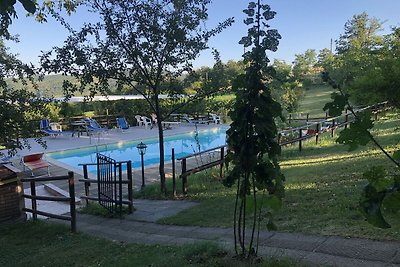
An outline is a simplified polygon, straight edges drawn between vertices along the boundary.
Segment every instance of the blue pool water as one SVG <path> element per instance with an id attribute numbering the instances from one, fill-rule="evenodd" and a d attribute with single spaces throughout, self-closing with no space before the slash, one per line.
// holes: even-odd
<path id="1" fill-rule="evenodd" d="M 128 141 L 105 145 L 100 145 L 96 147 L 91 147 L 48 153 L 47 156 L 70 166 L 81 169 L 80 163 L 96 163 L 96 152 L 101 153 L 118 161 L 124 161 L 131 160 L 133 168 L 139 168 L 141 163 L 136 145 L 142 141 L 148 146 L 144 158 L 144 164 L 147 166 L 159 163 L 159 147 L 158 138 L 154 138 L 135 141 Z M 214 128 L 207 130 L 198 130 L 198 138 L 199 142 L 196 141 L 196 133 L 194 132 L 164 137 L 165 161 L 167 162 L 171 160 L 172 148 L 175 148 L 175 158 L 182 157 L 191 154 L 199 152 L 198 143 L 200 144 L 200 151 L 202 151 L 226 144 L 226 132 L 227 128 Z M 95 169 L 94 166 L 88 170 L 94 173 Z"/>

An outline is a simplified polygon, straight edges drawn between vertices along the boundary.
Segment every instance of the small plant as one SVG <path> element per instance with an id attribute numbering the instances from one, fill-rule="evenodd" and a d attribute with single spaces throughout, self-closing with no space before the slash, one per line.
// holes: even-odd
<path id="1" fill-rule="evenodd" d="M 276 51 L 280 37 L 278 32 L 269 28 L 265 21 L 272 19 L 275 15 L 268 5 L 262 4 L 259 0 L 255 2 L 250 2 L 247 9 L 243 11 L 249 16 L 244 22 L 249 26 L 248 35 L 241 39 L 240 44 L 252 48 L 244 54 L 244 62 L 247 66 L 245 74 L 239 75 L 233 84 L 233 89 L 236 93 L 236 99 L 233 108 L 229 115 L 233 121 L 230 128 L 227 132 L 229 150 L 226 162 L 232 164 L 232 168 L 223 184 L 230 187 L 237 183 L 237 189 L 234 216 L 235 251 L 238 257 L 251 261 L 257 257 L 258 249 L 258 235 L 261 223 L 265 223 L 269 229 L 276 229 L 273 219 L 273 213 L 280 208 L 284 190 L 283 183 L 284 177 L 280 170 L 278 156 L 281 151 L 277 139 L 277 127 L 275 123 L 275 118 L 282 117 L 282 109 L 279 103 L 272 99 L 270 88 L 263 82 L 273 76 L 273 69 L 268 66 L 269 60 L 266 54 L 267 50 Z M 247 237 L 248 222 L 251 226 L 250 237 Z M 257 196 L 258 192 L 262 192 L 262 197 Z"/>

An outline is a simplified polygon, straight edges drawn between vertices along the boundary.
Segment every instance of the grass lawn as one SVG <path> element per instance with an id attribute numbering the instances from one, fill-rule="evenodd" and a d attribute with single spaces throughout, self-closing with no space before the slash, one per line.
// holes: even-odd
<path id="1" fill-rule="evenodd" d="M 0 242 L 1 246 L 0 253 L 0 266 L 5 267 L 48 266 L 52 267 L 61 266 L 173 266 L 293 266 L 293 263 L 285 259 L 272 259 L 253 265 L 246 264 L 236 260 L 228 253 L 214 244 L 208 243 L 189 245 L 183 247 L 154 245 L 124 244 L 82 234 L 71 234 L 66 226 L 51 224 L 39 221 L 15 224 L 10 226 L 0 226 Z"/>
<path id="2" fill-rule="evenodd" d="M 284 147 L 281 159 L 281 166 L 286 178 L 286 195 L 282 209 L 275 218 L 279 231 L 331 235 L 372 238 L 377 239 L 400 240 L 400 213 L 392 214 L 386 211 L 385 215 L 393 227 L 385 230 L 373 227 L 365 221 L 358 207 L 358 202 L 363 188 L 366 183 L 362 176 L 363 172 L 373 165 L 385 165 L 389 171 L 394 172 L 394 166 L 371 144 L 351 152 L 347 152 L 347 147 L 335 143 L 336 137 L 331 138 L 329 133 L 325 133 L 320 139 L 320 143 L 316 146 L 313 138 L 304 143 L 302 152 L 298 152 L 298 144 Z M 208 226 L 232 226 L 235 189 L 224 188 L 215 176 L 210 172 L 189 176 L 189 199 L 198 200 L 200 205 L 184 211 L 175 216 L 161 220 L 159 223 L 172 224 Z M 400 114 L 396 111 L 388 114 L 375 123 L 373 133 L 381 144 L 391 152 L 400 149 Z M 139 193 L 138 197 L 158 197 L 158 186 L 146 188 L 145 192 Z M 326 88 L 314 88 L 313 95 L 317 91 L 320 97 L 325 98 L 331 94 L 326 92 Z M 315 100 L 317 104 L 326 103 L 326 99 L 318 102 L 319 97 L 307 97 L 304 107 Z M 318 110 L 309 105 L 309 111 Z"/>
<path id="3" fill-rule="evenodd" d="M 325 113 L 323 110 L 324 104 L 331 101 L 330 96 L 333 91 L 331 87 L 327 86 L 312 86 L 310 89 L 306 90 L 306 94 L 304 99 L 302 101 L 299 108 L 298 113 L 302 113 L 304 115 L 308 113 L 310 114 L 310 117 L 325 117 Z"/>

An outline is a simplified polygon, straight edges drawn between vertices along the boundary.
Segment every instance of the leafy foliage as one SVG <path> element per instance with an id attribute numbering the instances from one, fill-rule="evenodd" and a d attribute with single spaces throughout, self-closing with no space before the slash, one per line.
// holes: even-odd
<path id="1" fill-rule="evenodd" d="M 392 210 L 400 210 L 400 206 L 398 201 L 399 195 L 399 182 L 394 179 L 388 179 L 387 174 L 384 168 L 379 166 L 373 166 L 371 169 L 363 174 L 363 177 L 368 180 L 369 184 L 367 184 L 363 192 L 360 202 L 361 209 L 368 222 L 375 226 L 382 228 L 390 228 L 390 226 L 383 217 L 382 212 L 383 203 L 386 198 L 389 201 L 385 201 L 386 207 Z M 395 182 L 395 185 L 392 184 Z"/>
<path id="2" fill-rule="evenodd" d="M 29 147 L 29 144 L 25 138 L 30 137 L 38 126 L 29 122 L 34 119 L 47 114 L 47 108 L 48 100 L 38 97 L 32 92 L 28 91 L 26 88 L 29 84 L 34 87 L 36 84 L 34 77 L 36 73 L 32 67 L 23 63 L 14 56 L 16 55 L 10 54 L 0 39 L 0 122 L 2 126 L 0 129 L 0 144 L 5 146 L 9 154 L 15 154 L 17 150 L 25 147 Z M 10 85 L 18 80 L 21 82 L 21 86 L 14 90 Z M 44 145 L 41 139 L 36 140 L 41 144 Z M 6 79 L 8 76 L 13 79 Z"/>
<path id="3" fill-rule="evenodd" d="M 371 112 L 367 112 L 360 114 L 356 117 L 355 121 L 351 123 L 350 127 L 341 131 L 336 141 L 341 144 L 349 145 L 349 151 L 357 149 L 359 145 L 363 146 L 366 145 L 371 141 L 370 134 L 369 130 L 373 128 L 373 122 L 371 118 Z"/>
<path id="4" fill-rule="evenodd" d="M 247 35 L 241 39 L 240 43 L 252 49 L 243 55 L 244 61 L 248 66 L 245 74 L 239 75 L 233 84 L 233 88 L 237 94 L 233 109 L 229 114 L 233 121 L 230 128 L 227 132 L 229 149 L 226 162 L 234 165 L 224 181 L 225 186 L 232 186 L 237 182 L 237 195 L 234 218 L 235 226 L 235 245 L 236 253 L 247 258 L 257 255 L 258 242 L 255 249 L 253 245 L 256 226 L 262 219 L 262 207 L 270 208 L 265 212 L 268 217 L 267 224 L 271 229 L 275 229 L 272 219 L 272 212 L 279 208 L 284 189 L 283 184 L 284 178 L 280 170 L 277 156 L 280 154 L 280 147 L 277 141 L 277 129 L 274 118 L 281 116 L 281 105 L 272 99 L 270 89 L 264 84 L 264 79 L 270 78 L 273 73 L 272 67 L 268 67 L 269 60 L 266 54 L 267 50 L 276 51 L 279 42 L 280 36 L 276 30 L 270 30 L 266 21 L 273 18 L 275 14 L 268 5 L 257 2 L 249 2 L 248 9 L 243 11 L 249 16 L 245 23 L 250 26 Z M 246 242 L 246 221 L 247 207 L 250 207 L 253 214 L 252 232 L 248 246 Z M 261 202 L 257 202 L 257 191 L 268 192 L 271 196 Z M 240 245 L 240 254 L 236 246 Z"/>
<path id="5" fill-rule="evenodd" d="M 13 39 L 11 35 L 8 30 L 8 27 L 12 24 L 12 20 L 13 18 L 17 18 L 17 14 L 14 5 L 18 2 L 15 0 L 2 0 L 0 3 L 0 36 L 4 37 L 6 39 Z M 23 6 L 26 11 L 32 14 L 36 11 L 36 1 L 32 0 L 18 0 Z"/>
<path id="6" fill-rule="evenodd" d="M 382 213 L 382 207 L 385 199 L 388 199 L 388 208 L 392 210 L 400 210 L 400 202 L 397 201 L 400 190 L 400 180 L 397 174 L 394 179 L 388 179 L 386 172 L 382 167 L 373 166 L 370 170 L 365 172 L 362 176 L 369 181 L 364 190 L 360 202 L 361 209 L 367 221 L 373 225 L 382 228 L 389 228 L 390 226 L 386 221 Z M 371 113 L 367 112 L 360 113 L 356 113 L 348 100 L 348 96 L 344 94 L 340 86 L 330 78 L 328 73 L 324 73 L 324 80 L 338 89 L 340 94 L 337 94 L 333 97 L 334 101 L 325 105 L 327 109 L 332 108 L 334 113 L 345 107 L 353 113 L 355 121 L 351 123 L 350 128 L 341 131 L 336 141 L 343 144 L 349 145 L 349 150 L 354 150 L 360 145 L 365 145 L 371 141 L 377 146 L 380 150 L 396 167 L 396 172 L 400 166 L 400 163 L 396 160 L 400 153 L 397 151 L 391 156 L 377 141 L 370 132 L 373 127 L 373 122 L 371 119 Z"/>
<path id="7" fill-rule="evenodd" d="M 333 92 L 331 96 L 332 102 L 326 103 L 323 109 L 324 111 L 328 111 L 329 116 L 340 116 L 345 108 L 348 102 L 348 95 L 344 95 Z"/>

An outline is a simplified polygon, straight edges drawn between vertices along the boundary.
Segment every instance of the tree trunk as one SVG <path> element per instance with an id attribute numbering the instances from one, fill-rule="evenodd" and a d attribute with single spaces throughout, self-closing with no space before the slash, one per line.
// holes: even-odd
<path id="1" fill-rule="evenodd" d="M 157 92 L 156 94 L 155 92 L 155 112 L 157 117 L 157 121 L 159 140 L 159 154 L 160 162 L 159 166 L 160 184 L 161 188 L 160 186 L 161 193 L 165 193 L 166 195 L 166 187 L 165 174 L 164 145 L 164 139 L 162 126 L 161 121 L 162 123 L 162 115 L 160 109 L 159 101 Z"/>
<path id="2" fill-rule="evenodd" d="M 166 187 L 165 174 L 164 150 L 164 144 L 163 139 L 164 139 L 162 126 L 160 118 L 159 114 L 157 114 L 157 123 L 159 135 L 159 143 L 160 161 L 159 168 L 160 180 L 161 192 L 163 193 L 167 193 Z"/>

